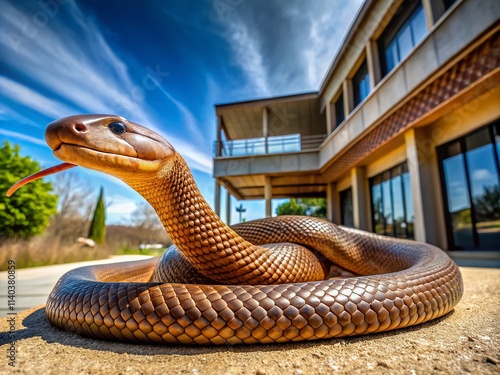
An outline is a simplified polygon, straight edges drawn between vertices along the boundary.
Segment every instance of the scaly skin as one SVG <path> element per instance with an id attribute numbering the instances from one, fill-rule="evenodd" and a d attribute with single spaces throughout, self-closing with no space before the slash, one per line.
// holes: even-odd
<path id="1" fill-rule="evenodd" d="M 201 195 L 185 162 L 167 141 L 151 131 L 117 116 L 97 115 L 80 115 L 59 120 L 48 127 L 46 139 L 56 155 L 66 162 L 98 170 L 120 178 L 137 191 L 154 207 L 176 247 L 170 249 L 161 257 L 145 261 L 80 268 L 64 275 L 49 296 L 46 309 L 48 318 L 57 327 L 100 338 L 165 343 L 211 344 L 264 343 L 309 340 L 380 332 L 421 323 L 446 314 L 459 302 L 464 290 L 459 268 L 443 251 L 428 244 L 394 239 L 343 227 L 316 218 L 287 216 L 254 221 L 229 228 L 215 214 Z M 331 262 L 362 276 L 325 280 L 324 264 Z M 114 134 L 109 123 L 120 122 L 127 128 L 123 134 Z M 319 252 L 326 260 L 320 261 L 309 249 Z"/>

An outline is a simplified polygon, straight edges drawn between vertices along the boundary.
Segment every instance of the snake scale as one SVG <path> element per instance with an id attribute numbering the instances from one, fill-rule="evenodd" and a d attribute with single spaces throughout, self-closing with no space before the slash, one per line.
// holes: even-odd
<path id="1" fill-rule="evenodd" d="M 119 178 L 142 195 L 156 211 L 174 244 L 160 257 L 142 261 L 85 267 L 68 272 L 58 282 L 49 296 L 46 306 L 47 318 L 57 327 L 91 337 L 157 343 L 214 344 L 267 343 L 309 340 L 365 334 L 386 331 L 422 323 L 446 314 L 459 302 L 463 292 L 463 283 L 459 269 L 444 251 L 428 244 L 385 237 L 341 226 L 316 218 L 295 216 L 282 216 L 253 221 L 230 227 L 221 221 L 202 197 L 184 160 L 165 139 L 148 129 L 121 117 L 109 115 L 78 115 L 64 118 L 49 124 L 45 138 L 56 156 L 66 163 L 28 177 L 12 187 L 8 194 L 31 180 L 77 165 L 107 173 Z M 330 268 L 351 272 L 349 277 L 330 277 Z"/>

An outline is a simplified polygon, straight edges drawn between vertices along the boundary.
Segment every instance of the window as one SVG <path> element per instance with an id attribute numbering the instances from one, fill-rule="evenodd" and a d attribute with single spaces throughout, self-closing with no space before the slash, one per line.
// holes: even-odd
<path id="1" fill-rule="evenodd" d="M 335 112 L 335 125 L 336 127 L 340 125 L 344 120 L 345 119 L 344 106 L 344 99 L 343 94 L 342 92 L 334 104 Z"/>
<path id="2" fill-rule="evenodd" d="M 353 212 L 353 208 L 352 189 L 348 187 L 348 189 L 341 191 L 340 194 L 341 209 L 342 225 L 350 227 L 354 227 Z"/>
<path id="3" fill-rule="evenodd" d="M 438 147 L 438 152 L 447 220 L 449 247 L 453 249 L 477 249 L 486 250 L 497 249 L 500 241 L 500 122 L 482 128 L 468 135 Z"/>
<path id="4" fill-rule="evenodd" d="M 385 76 L 389 72 L 403 59 L 409 54 L 414 47 L 425 35 L 427 31 L 425 15 L 421 2 L 416 0 L 406 0 L 396 13 L 384 32 L 381 36 L 378 41 L 381 59 L 382 74 Z"/>
<path id="5" fill-rule="evenodd" d="M 369 75 L 366 62 L 365 60 L 352 79 L 353 90 L 354 106 L 355 107 L 363 101 L 368 95 L 370 91 L 370 84 Z"/>
<path id="6" fill-rule="evenodd" d="M 414 214 L 411 191 L 410 178 L 406 162 L 370 179 L 372 210 L 373 232 L 380 234 L 402 238 L 414 239 Z"/>
<path id="7" fill-rule="evenodd" d="M 457 0 L 443 0 L 443 4 L 445 11 L 449 9 L 455 2 Z"/>

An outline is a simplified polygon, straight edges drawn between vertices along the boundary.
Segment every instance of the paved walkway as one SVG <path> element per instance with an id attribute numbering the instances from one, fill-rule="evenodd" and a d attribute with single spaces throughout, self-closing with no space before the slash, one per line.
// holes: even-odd
<path id="1" fill-rule="evenodd" d="M 114 256 L 108 259 L 73 263 L 21 269 L 16 270 L 16 313 L 34 306 L 44 304 L 52 289 L 61 276 L 70 270 L 76 268 L 90 265 L 130 261 L 149 258 L 148 256 L 140 255 L 124 255 L 120 256 Z M 0 294 L 0 318 L 6 316 L 8 309 L 6 290 Z M 0 285 L 7 285 L 8 275 L 7 270 L 0 272 Z"/>

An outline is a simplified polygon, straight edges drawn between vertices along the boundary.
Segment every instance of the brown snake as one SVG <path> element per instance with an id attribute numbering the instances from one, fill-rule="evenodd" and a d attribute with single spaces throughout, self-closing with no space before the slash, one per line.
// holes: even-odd
<path id="1" fill-rule="evenodd" d="M 118 116 L 102 115 L 81 115 L 64 118 L 48 125 L 46 138 L 55 155 L 67 163 L 33 175 L 13 186 L 8 194 L 31 180 L 77 165 L 101 171 L 118 177 L 142 195 L 155 209 L 175 246 L 168 249 L 163 256 L 144 261 L 85 267 L 70 271 L 61 278 L 48 298 L 46 312 L 50 321 L 57 327 L 98 338 L 165 343 L 210 344 L 264 343 L 296 341 L 357 335 L 391 330 L 421 323 L 447 314 L 459 301 L 464 290 L 460 270 L 444 251 L 427 244 L 390 238 L 340 226 L 316 218 L 291 216 L 274 217 L 241 224 L 230 228 L 221 221 L 202 197 L 185 162 L 169 143 L 156 133 Z M 352 277 L 326 279 L 331 263 L 354 273 Z"/>

